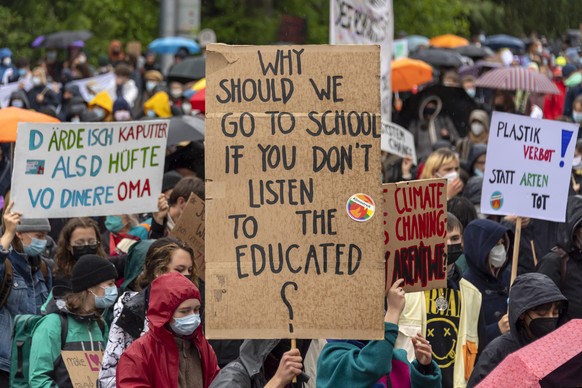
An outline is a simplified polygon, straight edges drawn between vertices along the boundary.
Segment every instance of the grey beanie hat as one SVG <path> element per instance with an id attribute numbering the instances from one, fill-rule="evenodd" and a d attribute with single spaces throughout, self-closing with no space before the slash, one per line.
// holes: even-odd
<path id="1" fill-rule="evenodd" d="M 51 231 L 51 227 L 48 218 L 21 218 L 19 223 L 16 228 L 16 232 L 47 232 L 47 233 Z"/>

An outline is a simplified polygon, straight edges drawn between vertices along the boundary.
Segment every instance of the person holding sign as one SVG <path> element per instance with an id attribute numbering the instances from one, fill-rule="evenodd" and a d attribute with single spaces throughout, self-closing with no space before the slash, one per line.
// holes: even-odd
<path id="1" fill-rule="evenodd" d="M 428 156 L 421 174 L 420 179 L 439 178 L 445 178 L 448 180 L 447 189 L 447 201 L 462 192 L 464 185 L 463 181 L 459 177 L 460 162 L 456 154 L 448 148 L 439 148 Z"/>
<path id="2" fill-rule="evenodd" d="M 414 359 L 414 347 L 411 339 L 424 328 L 427 340 L 431 342 L 434 359 L 441 370 L 444 388 L 465 387 L 474 367 L 478 352 L 486 345 L 485 323 L 482 314 L 482 295 L 473 284 L 462 278 L 456 263 L 463 252 L 463 244 L 462 237 L 463 227 L 461 223 L 452 213 L 447 213 L 447 287 L 406 294 L 406 306 L 400 318 L 399 333 L 396 346 L 407 350 L 409 362 Z"/>
<path id="3" fill-rule="evenodd" d="M 149 387 L 199 387 L 208 388 L 219 371 L 216 355 L 204 336 L 200 319 L 201 298 L 197 287 L 188 279 L 179 273 L 172 272 L 158 277 L 152 283 L 147 317 L 149 322 L 149 331 L 133 343 L 122 355 L 119 361 L 116 380 L 118 388 Z"/>
<path id="4" fill-rule="evenodd" d="M 106 259 L 96 255 L 84 255 L 77 262 L 73 268 L 71 282 L 71 292 L 65 295 L 62 300 L 51 299 L 46 307 L 47 316 L 40 321 L 33 332 L 30 353 L 29 383 L 33 387 L 43 387 L 56 385 L 60 387 L 75 386 L 80 381 L 72 381 L 72 374 L 86 376 L 82 379 L 83 383 L 96 380 L 100 357 L 94 358 L 93 352 L 103 352 L 104 342 L 102 312 L 116 301 L 117 289 L 115 283 L 117 272 L 113 264 Z M 67 333 L 64 342 L 61 336 L 63 323 L 59 314 L 66 314 Z M 72 354 L 78 354 L 81 362 L 73 362 Z M 61 351 L 68 351 L 68 356 L 62 356 Z M 90 351 L 92 356 L 84 356 Z"/>
<path id="5" fill-rule="evenodd" d="M 465 252 L 468 268 L 462 276 L 478 288 L 482 295 L 487 336 L 487 343 L 510 330 L 507 312 L 507 300 L 510 283 L 510 276 L 509 265 L 511 261 L 508 255 L 512 246 L 513 234 L 508 228 L 496 222 L 486 219 L 478 219 L 468 225 L 463 236 Z"/>
<path id="6" fill-rule="evenodd" d="M 46 237 L 51 228 L 48 219 L 28 219 L 22 218 L 22 214 L 12 211 L 14 203 L 12 201 L 7 207 L 3 217 L 4 223 L 4 233 L 0 240 L 0 278 L 2 286 L 0 288 L 0 386 L 8 386 L 8 378 L 11 362 L 11 336 L 13 329 L 13 318 L 18 314 L 40 314 L 42 304 L 47 300 L 52 284 L 52 273 L 46 261 L 41 255 L 45 248 L 47 242 Z"/>
<path id="7" fill-rule="evenodd" d="M 328 342 L 323 349 L 318 360 L 317 373 L 317 388 L 336 387 L 369 387 L 373 386 L 386 387 L 401 386 L 429 388 L 434 387 L 441 387 L 441 373 L 439 368 L 432 358 L 432 349 L 430 343 L 420 335 L 416 335 L 412 340 L 416 357 L 412 364 L 408 362 L 405 351 L 401 349 L 395 349 L 399 318 L 406 304 L 405 293 L 402 286 L 404 279 L 399 279 L 387 290 L 386 301 L 388 308 L 384 318 L 385 336 L 384 340 L 372 341 L 341 340 Z"/>

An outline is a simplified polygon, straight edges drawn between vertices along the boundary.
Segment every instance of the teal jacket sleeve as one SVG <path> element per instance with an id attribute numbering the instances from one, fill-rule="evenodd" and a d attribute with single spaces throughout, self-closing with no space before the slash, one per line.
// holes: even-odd
<path id="1" fill-rule="evenodd" d="M 433 369 L 433 374 L 426 374 L 421 373 L 418 368 L 419 366 L 417 359 L 412 362 L 411 369 L 411 378 L 412 388 L 442 388 L 442 378 L 441 371 L 439 367 L 433 359 L 432 363 Z"/>
<path id="2" fill-rule="evenodd" d="M 61 348 L 61 321 L 58 314 L 49 314 L 39 322 L 33 333 L 29 362 L 30 367 L 29 372 L 29 383 L 32 388 L 47 388 L 57 386 L 51 378 L 50 374 L 54 369 L 54 363 L 60 354 Z"/>
<path id="3" fill-rule="evenodd" d="M 317 371 L 317 387 L 364 387 L 373 385 L 381 378 L 390 373 L 392 366 L 391 362 L 394 346 L 398 333 L 398 326 L 391 323 L 385 323 L 385 340 L 371 341 L 361 348 L 354 344 L 347 342 L 331 342 L 325 345 L 318 360 Z"/>

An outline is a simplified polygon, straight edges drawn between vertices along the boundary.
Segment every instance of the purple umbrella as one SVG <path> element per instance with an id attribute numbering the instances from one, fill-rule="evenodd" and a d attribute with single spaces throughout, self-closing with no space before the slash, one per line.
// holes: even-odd
<path id="1" fill-rule="evenodd" d="M 34 39 L 34 40 L 31 45 L 31 47 L 36 48 L 40 47 L 44 41 L 45 40 L 45 36 L 43 35 L 41 35 Z"/>

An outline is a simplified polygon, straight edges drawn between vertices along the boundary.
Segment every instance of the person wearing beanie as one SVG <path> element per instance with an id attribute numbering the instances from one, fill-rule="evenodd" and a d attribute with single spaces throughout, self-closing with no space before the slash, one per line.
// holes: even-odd
<path id="1" fill-rule="evenodd" d="M 38 323 L 33 332 L 30 353 L 29 385 L 33 387 L 43 387 L 56 386 L 62 387 L 73 386 L 60 350 L 73 351 L 77 350 L 92 351 L 102 351 L 104 347 L 104 331 L 105 325 L 102 317 L 103 311 L 114 304 L 117 298 L 117 288 L 115 284 L 117 277 L 117 272 L 113 264 L 108 260 L 100 256 L 91 254 L 82 256 L 73 267 L 71 282 L 71 289 L 61 298 L 54 297 L 47 302 L 46 311 L 47 315 Z M 61 331 L 63 323 L 67 325 L 66 338 L 62 346 Z M 53 295 L 61 294 L 54 289 Z"/>
<path id="2" fill-rule="evenodd" d="M 23 218 L 21 213 L 12 211 L 14 203 L 10 202 L 6 208 L 3 216 L 4 226 L 4 232 L 0 240 L 0 278 L 2 282 L 7 281 L 6 285 L 0 287 L 0 351 L 0 387 L 9 386 L 9 376 L 11 361 L 11 334 L 13 330 L 13 318 L 18 314 L 41 314 L 41 306 L 47 301 L 49 292 L 52 287 L 52 275 L 49 263 L 43 256 L 47 243 L 47 235 L 50 230 L 50 225 L 48 219 L 39 219 Z M 6 280 L 11 273 L 12 281 Z"/>
<path id="3" fill-rule="evenodd" d="M 129 104 L 126 100 L 120 97 L 113 102 L 113 121 L 128 121 L 132 119 L 131 108 Z"/>
<path id="4" fill-rule="evenodd" d="M 204 336 L 200 317 L 201 301 L 200 292 L 191 280 L 176 272 L 171 272 L 159 276 L 152 282 L 147 313 L 149 330 L 132 344 L 121 356 L 117 369 L 116 382 L 118 388 L 135 387 L 199 387 L 208 388 L 218 373 L 219 369 L 216 354 Z"/>

